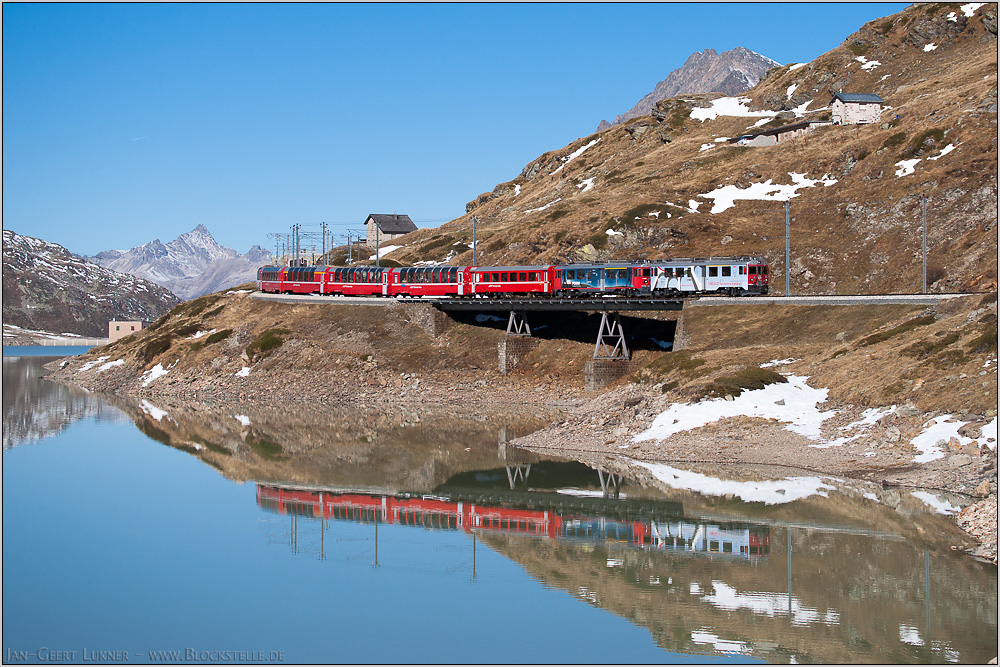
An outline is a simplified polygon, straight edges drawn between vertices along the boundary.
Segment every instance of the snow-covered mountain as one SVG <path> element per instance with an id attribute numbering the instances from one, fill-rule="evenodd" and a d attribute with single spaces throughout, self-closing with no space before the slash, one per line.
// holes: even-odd
<path id="1" fill-rule="evenodd" d="M 257 245 L 241 256 L 237 251 L 219 244 L 204 225 L 199 224 L 195 229 L 166 244 L 157 239 L 149 243 L 127 250 L 106 250 L 89 259 L 103 266 L 150 280 L 169 289 L 183 299 L 190 299 L 224 288 L 255 280 L 257 268 L 271 260 L 271 254 Z"/>
<path id="2" fill-rule="evenodd" d="M 47 372 L 42 366 L 51 359 L 43 357 L 5 357 L 2 364 L 3 389 L 2 440 L 4 450 L 21 445 L 31 444 L 60 432 L 74 422 L 84 419 L 119 422 L 126 421 L 129 417 L 105 400 L 74 386 L 61 384 L 43 379 Z"/>
<path id="3" fill-rule="evenodd" d="M 653 91 L 645 96 L 629 111 L 616 117 L 613 123 L 602 122 L 598 130 L 619 124 L 629 119 L 649 114 L 657 101 L 680 95 L 717 92 L 735 96 L 755 86 L 769 69 L 779 66 L 778 62 L 743 47 L 738 47 L 720 54 L 711 48 L 692 54 L 681 68 L 676 69 L 654 87 Z"/>
<path id="4" fill-rule="evenodd" d="M 74 255 L 61 245 L 3 230 L 2 291 L 3 299 L 2 310 L 4 323 L 38 330 L 73 333 L 95 337 L 107 337 L 109 320 L 155 320 L 179 302 L 178 298 L 167 289 L 146 280 L 109 269 Z"/>

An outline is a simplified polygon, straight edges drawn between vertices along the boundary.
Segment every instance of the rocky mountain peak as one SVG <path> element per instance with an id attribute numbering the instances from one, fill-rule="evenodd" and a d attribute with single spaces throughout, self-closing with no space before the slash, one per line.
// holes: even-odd
<path id="1" fill-rule="evenodd" d="M 737 47 L 721 54 L 710 48 L 691 54 L 682 67 L 675 70 L 655 86 L 653 91 L 645 96 L 629 111 L 616 117 L 615 121 L 607 126 L 605 121 L 598 127 L 599 131 L 633 118 L 649 114 L 656 102 L 676 95 L 719 92 L 728 95 L 738 95 L 755 86 L 764 76 L 767 71 L 781 64 L 744 47 Z"/>
<path id="2" fill-rule="evenodd" d="M 270 261 L 271 254 L 256 245 L 245 255 L 218 243 L 204 224 L 198 224 L 195 228 L 164 245 L 158 239 L 126 251 L 103 251 L 92 259 L 103 266 L 144 278 L 168 288 L 182 298 L 193 298 L 223 288 L 254 280 L 259 266 Z"/>

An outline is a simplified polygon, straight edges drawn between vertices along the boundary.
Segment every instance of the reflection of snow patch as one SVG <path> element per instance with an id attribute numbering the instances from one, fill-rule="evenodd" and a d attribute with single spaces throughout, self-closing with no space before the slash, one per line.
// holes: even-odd
<path id="1" fill-rule="evenodd" d="M 497 316 L 486 314 L 478 314 L 476 317 L 476 321 L 479 323 L 483 323 L 489 321 L 497 321 L 501 322 L 506 321 L 502 318 Z"/>
<path id="2" fill-rule="evenodd" d="M 916 646 L 923 646 L 924 642 L 917 628 L 910 626 L 901 624 L 899 627 L 899 638 L 901 642 Z"/>
<path id="3" fill-rule="evenodd" d="M 935 513 L 947 515 L 957 513 L 961 511 L 961 507 L 955 506 L 946 500 L 942 500 L 933 494 L 923 491 L 912 491 L 911 495 L 920 500 L 935 510 Z"/>
<path id="4" fill-rule="evenodd" d="M 634 462 L 647 469 L 660 481 L 674 489 L 693 491 L 708 496 L 721 496 L 732 495 L 740 498 L 746 502 L 761 502 L 768 505 L 788 503 L 815 495 L 827 497 L 827 491 L 837 488 L 825 483 L 818 477 L 791 477 L 778 480 L 744 481 L 725 480 L 694 472 L 672 467 L 665 464 L 654 464 L 641 461 Z"/>
<path id="5" fill-rule="evenodd" d="M 800 627 L 819 623 L 827 625 L 838 625 L 840 620 L 839 613 L 831 609 L 822 614 L 817 608 L 806 605 L 796 596 L 789 597 L 788 593 L 758 592 L 742 593 L 722 581 L 713 581 L 713 593 L 700 598 L 720 609 L 731 611 L 747 609 L 756 614 L 772 617 L 789 614 L 789 606 L 791 610 L 791 625 Z"/>
<path id="6" fill-rule="evenodd" d="M 165 411 L 155 406 L 146 400 L 144 399 L 140 402 L 140 406 L 143 411 L 157 421 L 161 421 L 163 417 L 169 417 L 169 414 Z"/>
<path id="7" fill-rule="evenodd" d="M 703 645 L 711 645 L 715 650 L 725 653 L 750 653 L 751 649 L 746 642 L 735 640 L 726 640 L 722 639 L 716 634 L 702 630 L 691 632 L 691 639 L 693 643 Z"/>

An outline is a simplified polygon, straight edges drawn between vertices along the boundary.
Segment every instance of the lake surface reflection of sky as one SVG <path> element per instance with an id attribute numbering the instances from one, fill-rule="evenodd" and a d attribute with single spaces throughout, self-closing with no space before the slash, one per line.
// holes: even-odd
<path id="1" fill-rule="evenodd" d="M 876 506 L 859 522 L 854 497 L 835 493 L 774 508 L 671 492 L 571 462 L 544 458 L 507 445 L 506 441 L 547 423 L 547 414 L 453 415 L 413 407 L 328 410 L 318 415 L 296 407 L 252 405 L 207 406 L 80 396 L 39 378 L 36 366 L 4 364 L 4 662 L 40 662 L 39 648 L 76 652 L 67 661 L 81 662 L 84 651 L 127 651 L 130 662 L 149 662 L 234 656 L 236 661 L 440 663 L 650 663 L 746 660 L 776 662 L 985 662 L 996 653 L 996 570 L 950 552 L 947 542 L 916 539 L 893 528 L 902 510 Z M 35 424 L 21 440 L 7 440 L 8 423 Z M 31 377 L 10 394 L 6 384 L 21 372 Z M 51 420 L 59 405 L 67 419 Z"/>

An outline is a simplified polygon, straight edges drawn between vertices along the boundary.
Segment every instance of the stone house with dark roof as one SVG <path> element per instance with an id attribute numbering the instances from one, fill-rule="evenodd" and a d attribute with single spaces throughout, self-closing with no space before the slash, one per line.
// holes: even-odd
<path id="1" fill-rule="evenodd" d="M 864 93 L 847 93 L 839 92 L 834 94 L 830 102 L 831 118 L 835 124 L 868 124 L 878 122 L 884 101 L 878 94 Z"/>
<path id="2" fill-rule="evenodd" d="M 780 127 L 742 135 L 729 139 L 727 143 L 743 146 L 771 146 L 798 137 L 802 136 L 818 127 L 830 125 L 833 121 L 823 120 L 808 120 Z"/>
<path id="3" fill-rule="evenodd" d="M 370 214 L 365 222 L 367 239 L 366 240 L 368 247 L 373 248 L 377 245 L 384 245 L 391 240 L 417 230 L 416 226 L 408 215 L 390 214 Z"/>

